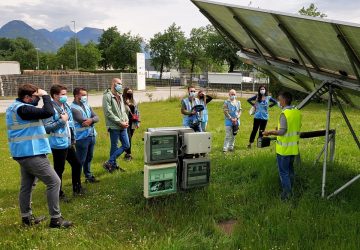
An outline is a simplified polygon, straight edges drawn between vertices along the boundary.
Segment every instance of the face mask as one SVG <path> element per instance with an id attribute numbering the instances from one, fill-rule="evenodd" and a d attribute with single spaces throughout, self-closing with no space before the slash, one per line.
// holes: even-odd
<path id="1" fill-rule="evenodd" d="M 116 84 L 115 89 L 118 93 L 122 93 L 122 85 L 118 84 Z"/>
<path id="2" fill-rule="evenodd" d="M 235 100 L 236 99 L 236 95 L 231 95 L 230 98 L 231 100 Z"/>
<path id="3" fill-rule="evenodd" d="M 267 91 L 263 90 L 260 90 L 260 94 L 265 95 L 265 92 Z"/>
<path id="4" fill-rule="evenodd" d="M 204 95 L 200 95 L 199 97 L 200 99 L 204 99 Z"/>
<path id="5" fill-rule="evenodd" d="M 39 101 L 40 101 L 40 97 L 36 96 L 35 100 L 33 100 L 29 103 L 32 104 L 30 105 L 37 106 Z"/>
<path id="6" fill-rule="evenodd" d="M 81 96 L 80 102 L 81 101 L 82 103 L 86 103 L 87 101 L 87 96 Z"/>
<path id="7" fill-rule="evenodd" d="M 65 95 L 61 96 L 60 95 L 59 102 L 62 103 L 66 103 L 67 99 L 67 96 Z"/>
<path id="8" fill-rule="evenodd" d="M 127 98 L 131 99 L 133 96 L 133 94 L 131 93 L 127 93 Z"/>
<path id="9" fill-rule="evenodd" d="M 194 92 L 190 92 L 189 95 L 191 97 L 195 97 L 196 93 Z"/>

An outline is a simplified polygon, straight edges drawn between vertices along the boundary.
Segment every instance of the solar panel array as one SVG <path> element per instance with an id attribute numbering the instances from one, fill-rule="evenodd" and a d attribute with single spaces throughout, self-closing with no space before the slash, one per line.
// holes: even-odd
<path id="1" fill-rule="evenodd" d="M 232 41 L 237 50 L 241 51 L 240 57 L 245 61 L 250 61 L 278 80 L 285 86 L 299 91 L 308 92 L 312 91 L 323 81 L 337 79 L 342 93 L 342 99 L 356 106 L 360 106 L 360 38 L 360 25 L 317 18 L 290 14 L 238 6 L 203 0 L 191 0 L 209 20 L 221 33 Z"/>

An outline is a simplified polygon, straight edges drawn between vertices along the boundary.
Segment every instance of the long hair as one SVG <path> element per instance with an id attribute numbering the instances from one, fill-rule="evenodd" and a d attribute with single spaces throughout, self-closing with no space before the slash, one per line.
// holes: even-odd
<path id="1" fill-rule="evenodd" d="M 135 105 L 134 93 L 131 98 L 128 98 L 127 93 L 129 90 L 133 90 L 131 88 L 127 87 L 125 87 L 123 91 L 123 96 L 122 94 L 124 104 L 126 104 L 126 100 L 129 99 L 130 103 L 134 105 Z"/>
<path id="2" fill-rule="evenodd" d="M 260 89 L 263 88 L 265 89 L 265 96 L 268 96 L 268 91 L 265 85 L 262 85 L 258 88 L 257 101 L 260 102 L 262 101 L 262 96 L 260 92 Z"/>

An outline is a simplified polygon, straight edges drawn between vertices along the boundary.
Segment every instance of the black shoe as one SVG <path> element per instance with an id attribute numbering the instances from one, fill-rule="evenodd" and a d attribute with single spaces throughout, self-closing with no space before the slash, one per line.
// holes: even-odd
<path id="1" fill-rule="evenodd" d="M 70 201 L 67 196 L 66 196 L 64 192 L 61 192 L 59 196 L 59 200 L 60 200 L 66 203 L 70 202 Z"/>
<path id="2" fill-rule="evenodd" d="M 47 218 L 44 216 L 35 217 L 34 215 L 29 215 L 31 216 L 23 217 L 22 218 L 22 224 L 25 226 L 30 226 L 35 225 L 40 223 Z"/>
<path id="3" fill-rule="evenodd" d="M 124 159 L 127 161 L 131 161 L 133 159 L 131 155 L 132 154 L 125 154 Z"/>
<path id="4" fill-rule="evenodd" d="M 86 194 L 86 189 L 84 188 L 80 185 L 78 185 L 78 186 L 74 188 L 73 193 L 74 196 L 82 196 Z"/>
<path id="5" fill-rule="evenodd" d="M 71 221 L 66 221 L 62 216 L 58 218 L 51 218 L 51 220 L 49 226 L 51 228 L 68 228 L 74 225 L 73 224 Z"/>
<path id="6" fill-rule="evenodd" d="M 108 161 L 103 164 L 104 169 L 110 173 L 113 171 L 114 171 L 114 167 L 112 163 Z M 116 169 L 116 166 L 115 167 Z"/>
<path id="7" fill-rule="evenodd" d="M 85 179 L 85 182 L 88 183 L 96 183 L 100 181 L 98 180 L 93 176 L 90 177 Z"/>
<path id="8" fill-rule="evenodd" d="M 250 142 L 247 146 L 248 149 L 251 149 L 252 144 Z"/>

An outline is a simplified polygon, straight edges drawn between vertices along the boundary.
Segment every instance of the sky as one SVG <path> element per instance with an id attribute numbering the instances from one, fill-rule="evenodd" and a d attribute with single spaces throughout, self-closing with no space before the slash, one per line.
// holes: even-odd
<path id="1" fill-rule="evenodd" d="M 75 21 L 77 32 L 85 27 L 91 27 L 105 29 L 113 26 L 117 26 L 120 32 L 130 32 L 135 35 L 139 35 L 147 40 L 151 38 L 155 33 L 164 31 L 168 27 L 174 22 L 182 28 L 187 36 L 191 29 L 210 24 L 207 20 L 189 0 L 89 0 L 85 1 L 73 0 L 0 0 L 0 27 L 12 20 L 22 20 L 31 26 L 36 29 L 45 28 L 51 31 L 57 28 L 68 25 L 74 30 L 72 21 Z M 321 12 L 326 13 L 329 19 L 360 23 L 360 0 L 343 0 L 339 1 L 331 0 L 250 0 L 214 0 L 214 1 L 290 13 L 297 13 L 303 6 L 307 7 L 313 2 Z"/>

